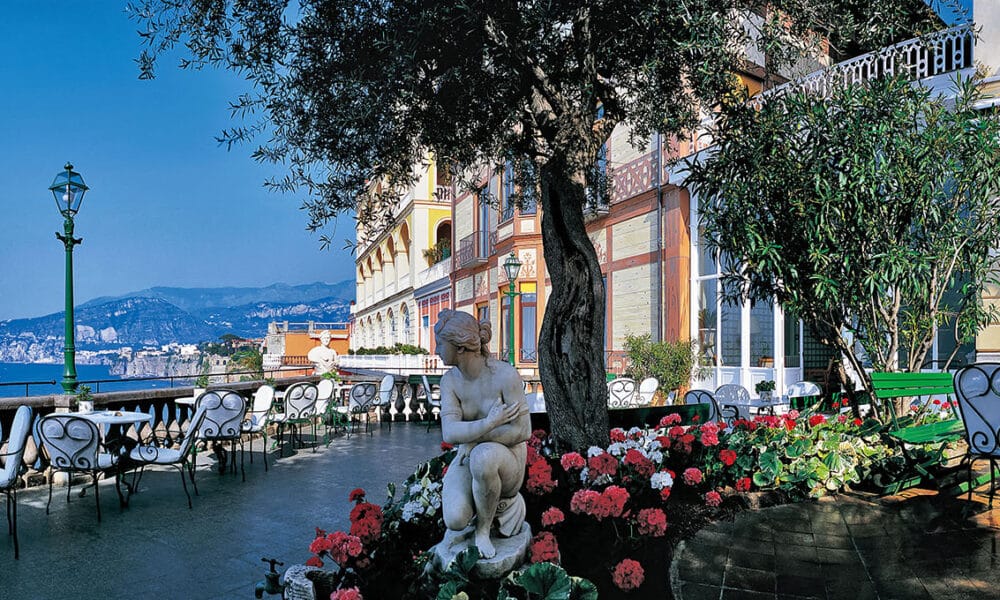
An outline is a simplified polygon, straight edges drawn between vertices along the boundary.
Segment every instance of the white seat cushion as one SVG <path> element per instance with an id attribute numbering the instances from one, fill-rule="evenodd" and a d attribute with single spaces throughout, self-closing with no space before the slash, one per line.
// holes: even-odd
<path id="1" fill-rule="evenodd" d="M 142 463 L 161 464 L 171 464 L 180 462 L 181 458 L 181 452 L 175 449 L 159 447 L 141 446 L 132 450 L 129 455 L 131 459 Z"/>

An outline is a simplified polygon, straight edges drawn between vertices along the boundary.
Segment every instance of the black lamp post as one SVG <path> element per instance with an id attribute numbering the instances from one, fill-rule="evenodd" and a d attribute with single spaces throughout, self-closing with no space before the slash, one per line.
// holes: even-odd
<path id="1" fill-rule="evenodd" d="M 515 346 L 514 319 L 514 298 L 520 293 L 515 291 L 515 283 L 522 265 L 513 250 L 503 263 L 503 267 L 509 282 L 509 291 L 506 292 L 509 298 L 509 304 L 508 308 L 509 316 L 509 361 L 511 365 L 515 365 Z"/>
<path id="2" fill-rule="evenodd" d="M 62 172 L 58 173 L 49 188 L 53 193 L 59 212 L 64 218 L 64 234 L 56 233 L 56 237 L 63 242 L 65 249 L 65 331 L 64 360 L 64 375 L 61 384 L 66 394 L 74 393 L 77 387 L 77 377 L 75 363 L 75 338 L 73 280 L 73 265 L 72 254 L 74 246 L 82 242 L 82 238 L 74 238 L 74 216 L 78 211 L 88 188 L 85 184 L 81 175 L 73 170 L 73 164 L 67 163 Z"/>

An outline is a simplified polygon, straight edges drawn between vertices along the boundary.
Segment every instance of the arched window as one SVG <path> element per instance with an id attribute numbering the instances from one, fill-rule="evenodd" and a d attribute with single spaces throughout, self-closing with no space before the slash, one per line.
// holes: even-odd
<path id="1" fill-rule="evenodd" d="M 391 346 L 396 343 L 397 333 L 397 325 L 395 315 L 391 308 L 389 309 L 387 318 L 388 326 L 388 330 L 386 338 L 386 345 Z"/>
<path id="2" fill-rule="evenodd" d="M 411 339 L 410 332 L 411 325 L 409 311 L 407 305 L 403 304 L 401 307 L 402 325 L 401 338 L 401 342 L 405 344 L 409 344 Z"/>

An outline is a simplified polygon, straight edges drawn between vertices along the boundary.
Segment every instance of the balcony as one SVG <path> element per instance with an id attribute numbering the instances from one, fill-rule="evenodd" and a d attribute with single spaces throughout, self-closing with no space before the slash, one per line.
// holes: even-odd
<path id="1" fill-rule="evenodd" d="M 497 230 L 492 231 L 478 231 L 460 240 L 457 258 L 459 268 L 465 268 L 486 263 L 489 257 L 495 253 L 495 249 L 497 238 Z"/>
<path id="2" fill-rule="evenodd" d="M 975 35 L 971 25 L 965 24 L 913 39 L 844 61 L 768 91 L 754 98 L 751 103 L 758 105 L 768 99 L 800 91 L 806 91 L 826 96 L 837 86 L 905 74 L 912 80 L 921 80 L 974 67 L 974 53 Z"/>

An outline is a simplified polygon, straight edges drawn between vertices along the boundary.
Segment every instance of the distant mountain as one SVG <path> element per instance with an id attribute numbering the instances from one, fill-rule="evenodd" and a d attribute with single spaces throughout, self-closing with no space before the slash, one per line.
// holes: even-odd
<path id="1" fill-rule="evenodd" d="M 160 346 L 170 343 L 197 343 L 217 340 L 223 334 L 231 333 L 242 337 L 259 338 L 265 335 L 268 322 L 291 321 L 343 322 L 349 318 L 349 302 L 354 296 L 354 282 L 347 281 L 336 284 L 317 283 L 299 286 L 276 284 L 262 288 L 153 288 L 116 297 L 99 298 L 79 305 L 75 312 L 77 352 L 108 350 L 129 346 L 135 349 Z M 37 318 L 0 321 L 0 362 L 41 362 L 61 360 L 64 326 L 63 313 L 59 312 Z"/>
<path id="2" fill-rule="evenodd" d="M 311 304 L 320 300 L 343 301 L 348 304 L 355 296 L 355 284 L 351 279 L 332 284 L 318 282 L 309 284 L 295 285 L 276 283 L 266 287 L 244 287 L 197 288 L 155 287 L 118 296 L 99 297 L 82 304 L 81 307 L 103 304 L 110 301 L 136 297 L 155 298 L 165 301 L 191 313 L 201 314 L 216 308 L 228 308 L 259 303 L 288 304 Z"/>

